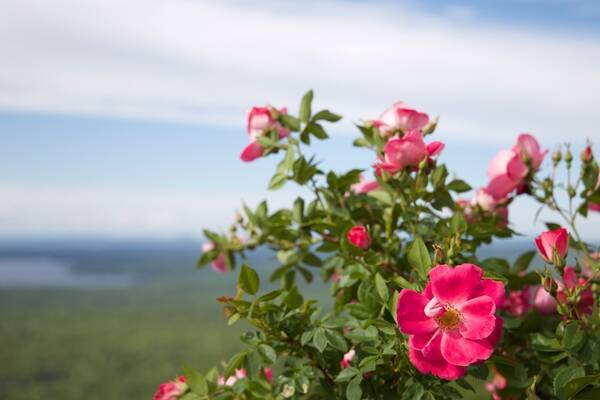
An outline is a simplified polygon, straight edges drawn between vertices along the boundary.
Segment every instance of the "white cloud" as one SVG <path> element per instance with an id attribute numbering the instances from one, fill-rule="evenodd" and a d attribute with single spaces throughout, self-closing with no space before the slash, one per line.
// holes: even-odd
<path id="1" fill-rule="evenodd" d="M 404 100 L 442 117 L 441 136 L 473 141 L 509 143 L 519 131 L 530 130 L 549 143 L 598 136 L 594 128 L 600 124 L 597 105 L 600 101 L 600 40 L 582 34 L 560 35 L 548 31 L 478 23 L 475 14 L 466 8 L 449 8 L 437 18 L 408 5 L 344 2 L 283 4 L 267 1 L 255 5 L 239 2 L 156 1 L 141 0 L 67 1 L 4 0 L 0 20 L 0 53 L 4 62 L 0 72 L 0 108 L 7 109 L 65 113 L 78 113 L 223 124 L 241 126 L 245 109 L 254 103 L 295 104 L 306 87 L 316 88 L 318 104 L 344 113 L 351 120 L 373 117 L 395 100 Z"/>

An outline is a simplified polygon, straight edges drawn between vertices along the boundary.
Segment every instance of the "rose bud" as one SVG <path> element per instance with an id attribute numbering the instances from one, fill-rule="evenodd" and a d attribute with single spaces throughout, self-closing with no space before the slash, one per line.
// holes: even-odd
<path id="1" fill-rule="evenodd" d="M 542 234 L 535 238 L 535 243 L 538 249 L 540 255 L 546 262 L 555 264 L 556 266 L 560 267 L 564 266 L 564 259 L 568 253 L 569 235 L 568 231 L 564 228 L 559 228 L 554 230 L 543 232 Z"/>
<path id="2" fill-rule="evenodd" d="M 364 250 L 368 249 L 371 243 L 371 239 L 367 230 L 364 226 L 358 225 L 351 228 L 347 233 L 347 237 L 350 243 L 355 246 Z"/>

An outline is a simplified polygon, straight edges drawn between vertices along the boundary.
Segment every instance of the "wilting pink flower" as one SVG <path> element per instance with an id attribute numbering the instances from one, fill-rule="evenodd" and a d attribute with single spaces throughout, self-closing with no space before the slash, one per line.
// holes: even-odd
<path id="1" fill-rule="evenodd" d="M 492 371 L 493 375 L 492 379 L 485 383 L 485 388 L 492 396 L 493 400 L 502 400 L 498 393 L 498 390 L 502 390 L 506 388 L 507 383 L 506 378 L 499 373 L 496 369 L 492 367 Z"/>
<path id="2" fill-rule="evenodd" d="M 358 225 L 351 228 L 348 232 L 347 237 L 350 243 L 357 247 L 361 248 L 365 250 L 369 248 L 371 241 L 370 236 L 365 226 Z"/>
<path id="3" fill-rule="evenodd" d="M 158 389 L 154 395 L 154 400 L 175 400 L 181 396 L 186 392 L 188 387 L 184 376 L 180 376 L 176 381 L 170 381 L 160 384 Z"/>
<path id="4" fill-rule="evenodd" d="M 214 271 L 221 273 L 227 272 L 228 270 L 226 262 L 224 253 L 220 253 L 216 259 L 212 261 L 211 265 Z M 212 250 L 215 248 L 215 244 L 211 242 L 205 242 L 202 246 L 202 251 L 207 252 Z"/>
<path id="5" fill-rule="evenodd" d="M 350 189 L 351 189 L 352 193 L 357 194 L 355 195 L 365 194 L 375 190 L 379 189 L 379 183 L 375 180 L 367 180 L 360 176 L 359 178 L 359 182 L 351 185 Z"/>
<path id="6" fill-rule="evenodd" d="M 562 259 L 567 255 L 569 240 L 569 232 L 564 228 L 558 228 L 558 229 L 547 231 L 535 238 L 535 243 L 538 249 L 540 255 L 547 263 L 556 263 L 555 254 Z"/>
<path id="7" fill-rule="evenodd" d="M 556 280 L 557 288 L 556 300 L 541 286 L 536 290 L 534 298 L 534 308 L 539 312 L 543 314 L 553 314 L 557 312 L 557 300 L 562 304 L 566 304 L 569 296 L 575 292 L 575 290 L 581 291 L 577 305 L 578 311 L 582 314 L 591 314 L 593 307 L 593 292 L 589 284 L 588 280 L 577 276 L 575 269 L 571 266 L 566 266 L 564 269 L 562 280 Z"/>
<path id="8" fill-rule="evenodd" d="M 427 114 L 419 112 L 411 108 L 405 102 L 397 102 L 383 113 L 378 120 L 374 121 L 374 124 L 379 130 L 382 135 L 388 137 L 393 135 L 398 131 L 406 132 L 412 130 L 422 130 L 429 122 L 429 118 Z"/>
<path id="9" fill-rule="evenodd" d="M 263 370 L 263 372 L 267 381 L 271 383 L 273 380 L 273 374 L 271 369 L 266 367 Z"/>
<path id="10" fill-rule="evenodd" d="M 230 376 L 229 376 L 226 381 L 223 375 L 218 376 L 217 384 L 221 386 L 233 386 L 237 381 L 238 380 L 246 377 L 247 375 L 246 370 L 242 368 L 243 369 L 237 369 L 235 370 L 235 374 Z"/>
<path id="11" fill-rule="evenodd" d="M 258 137 L 266 135 L 271 131 L 275 130 L 280 139 L 289 135 L 289 131 L 284 128 L 273 116 L 275 113 L 286 114 L 288 109 L 284 108 L 277 110 L 269 106 L 264 107 L 254 107 L 248 112 L 247 129 L 250 138 L 250 142 L 242 152 L 240 156 L 242 161 L 249 162 L 254 160 L 262 156 L 264 149 L 257 140 Z"/>
<path id="12" fill-rule="evenodd" d="M 455 380 L 463 376 L 467 366 L 488 359 L 501 335 L 502 319 L 495 316 L 496 308 L 502 306 L 505 294 L 504 285 L 500 282 L 482 278 L 483 272 L 481 268 L 472 264 L 463 264 L 452 268 L 446 265 L 438 265 L 429 272 L 430 280 L 423 293 L 404 288 L 400 293 L 397 308 L 397 320 L 401 331 L 409 336 L 409 357 L 414 366 L 422 373 L 430 373 L 442 379 Z"/>
<path id="13" fill-rule="evenodd" d="M 522 316 L 526 314 L 529 310 L 530 306 L 531 290 L 529 286 L 525 286 L 522 290 L 515 290 L 510 292 L 506 299 L 505 304 L 503 308 L 509 313 L 515 316 Z"/>
<path id="14" fill-rule="evenodd" d="M 350 368 L 351 362 L 355 356 L 356 353 L 354 349 L 350 349 L 347 353 L 344 354 L 343 358 L 340 362 L 340 368 L 342 369 L 346 368 Z"/>
<path id="15" fill-rule="evenodd" d="M 517 144 L 510 150 L 502 150 L 493 158 L 488 167 L 488 176 L 490 180 L 487 187 L 488 192 L 497 199 L 503 198 L 516 189 L 524 191 L 524 181 L 529 171 L 537 171 L 547 151 L 540 151 L 539 145 L 535 138 L 529 134 L 522 134 L 518 136 Z"/>

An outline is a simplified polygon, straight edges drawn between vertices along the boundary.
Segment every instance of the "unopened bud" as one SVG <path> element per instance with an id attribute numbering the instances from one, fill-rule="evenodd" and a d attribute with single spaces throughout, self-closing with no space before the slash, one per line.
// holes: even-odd
<path id="1" fill-rule="evenodd" d="M 571 154 L 570 150 L 567 150 L 564 157 L 565 161 L 570 164 L 573 159 L 572 152 Z"/>
<path id="2" fill-rule="evenodd" d="M 548 193 L 552 192 L 553 188 L 553 183 L 552 179 L 548 178 L 543 181 L 543 186 L 544 190 Z"/>
<path id="3" fill-rule="evenodd" d="M 581 161 L 585 163 L 589 162 L 593 160 L 593 155 L 592 150 L 590 145 L 588 144 L 581 153 L 580 158 L 581 156 Z"/>
<path id="4" fill-rule="evenodd" d="M 576 196 L 576 192 L 573 186 L 571 185 L 569 185 L 567 189 L 568 194 L 570 198 L 574 198 Z"/>
<path id="5" fill-rule="evenodd" d="M 552 154 L 552 159 L 553 163 L 555 166 L 561 161 L 562 157 L 562 155 L 560 149 L 556 149 Z"/>

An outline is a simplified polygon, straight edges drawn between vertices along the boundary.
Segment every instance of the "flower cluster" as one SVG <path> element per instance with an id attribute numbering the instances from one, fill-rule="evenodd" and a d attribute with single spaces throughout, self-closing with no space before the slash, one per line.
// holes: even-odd
<path id="1" fill-rule="evenodd" d="M 249 111 L 247 119 L 247 130 L 250 140 L 249 144 L 245 147 L 240 156 L 241 160 L 246 162 L 250 162 L 262 156 L 264 152 L 264 147 L 259 140 L 260 137 L 267 136 L 273 131 L 277 138 L 281 139 L 289 135 L 289 130 L 285 129 L 278 120 L 279 115 L 288 113 L 285 107 L 279 110 L 269 106 L 263 107 L 254 107 Z"/>

